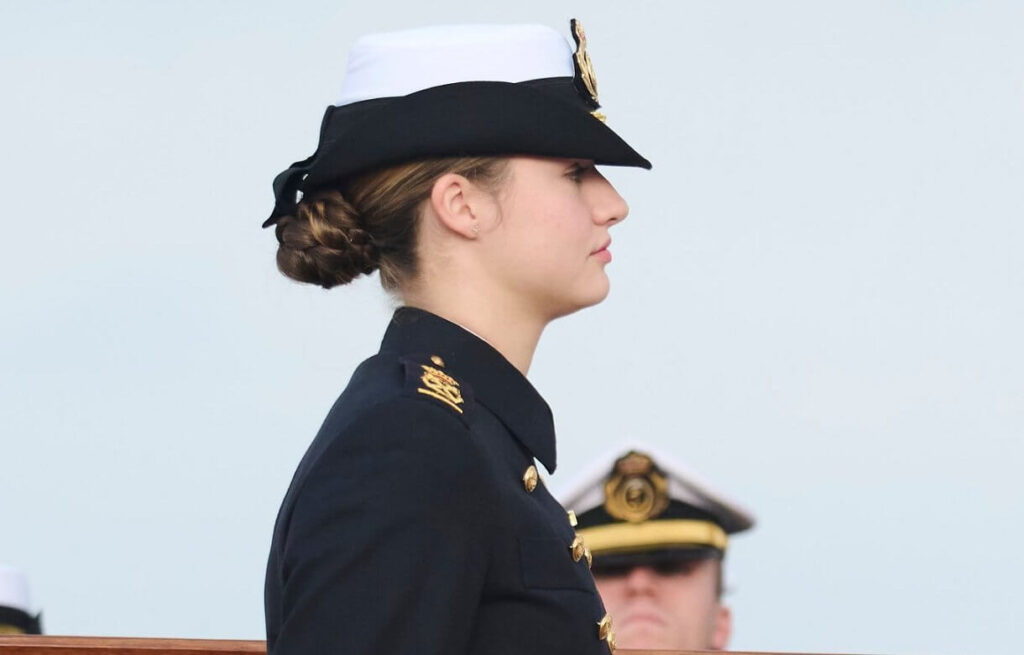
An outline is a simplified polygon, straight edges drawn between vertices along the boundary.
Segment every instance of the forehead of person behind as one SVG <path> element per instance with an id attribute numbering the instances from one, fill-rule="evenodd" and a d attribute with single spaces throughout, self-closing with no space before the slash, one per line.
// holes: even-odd
<path id="1" fill-rule="evenodd" d="M 662 455 L 645 448 L 628 451 L 610 461 L 602 461 L 602 469 L 564 497 L 565 507 L 572 511 L 577 523 L 577 531 L 592 558 L 592 570 L 606 608 L 612 616 L 619 647 L 643 649 L 724 649 L 731 635 L 732 621 L 730 609 L 721 602 L 724 558 L 730 535 L 753 527 L 753 516 Z"/>

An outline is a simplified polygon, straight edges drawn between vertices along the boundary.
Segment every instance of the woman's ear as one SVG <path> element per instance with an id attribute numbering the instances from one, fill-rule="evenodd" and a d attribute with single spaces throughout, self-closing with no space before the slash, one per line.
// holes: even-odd
<path id="1" fill-rule="evenodd" d="M 481 229 L 481 223 L 494 199 L 466 177 L 453 173 L 447 173 L 438 178 L 433 185 L 429 201 L 431 209 L 442 226 L 468 239 L 476 239 Z"/>

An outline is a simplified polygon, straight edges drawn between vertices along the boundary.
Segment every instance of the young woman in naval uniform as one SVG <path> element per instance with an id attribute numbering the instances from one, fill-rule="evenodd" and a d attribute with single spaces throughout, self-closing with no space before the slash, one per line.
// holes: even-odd
<path id="1" fill-rule="evenodd" d="M 363 37 L 352 47 L 340 101 L 325 112 L 317 151 L 275 178 L 276 207 L 264 226 L 276 225 L 278 267 L 288 277 L 329 288 L 374 271 L 401 303 L 376 353 L 357 368 L 298 467 L 277 517 L 266 576 L 265 605 L 269 655 L 522 653 L 607 654 L 615 639 L 588 569 L 590 555 L 563 509 L 539 481 L 535 462 L 555 470 L 555 438 L 550 408 L 525 377 L 542 331 L 550 321 L 601 301 L 607 295 L 610 231 L 627 216 L 628 206 L 594 165 L 651 166 L 604 123 L 582 28 L 571 23 L 576 48 L 551 28 L 536 26 L 464 26 L 424 29 Z"/>

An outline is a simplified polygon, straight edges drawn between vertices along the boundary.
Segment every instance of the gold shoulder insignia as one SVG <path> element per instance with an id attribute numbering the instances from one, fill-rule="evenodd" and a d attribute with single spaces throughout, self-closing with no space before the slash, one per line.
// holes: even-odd
<path id="1" fill-rule="evenodd" d="M 669 505 L 667 478 L 656 467 L 648 456 L 633 451 L 616 461 L 612 475 L 605 484 L 605 509 L 611 517 L 630 522 L 641 522 L 660 515 Z"/>
<path id="2" fill-rule="evenodd" d="M 464 402 L 459 382 L 439 368 L 443 366 L 443 360 L 435 355 L 430 358 L 433 365 L 419 364 L 422 371 L 419 379 L 420 385 L 417 389 L 418 393 L 432 397 L 446 404 L 458 413 L 462 415 Z"/>

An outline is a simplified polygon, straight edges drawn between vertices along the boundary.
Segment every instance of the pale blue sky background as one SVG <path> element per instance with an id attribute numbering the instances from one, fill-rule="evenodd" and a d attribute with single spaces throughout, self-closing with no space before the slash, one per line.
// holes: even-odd
<path id="1" fill-rule="evenodd" d="M 321 113 L 337 92 L 348 46 L 360 33 L 446 22 L 541 22 L 563 30 L 574 15 L 586 25 L 608 121 L 656 164 L 654 171 L 608 171 L 633 211 L 616 233 L 612 294 L 604 304 L 550 326 L 530 376 L 555 409 L 562 465 L 550 484 L 561 487 L 622 439 L 646 440 L 666 448 L 758 513 L 760 527 L 735 541 L 729 564 L 738 649 L 934 654 L 1019 653 L 1024 609 L 1024 372 L 1024 227 L 1024 5 L 1013 2 L 520 2 L 505 4 L 453 2 L 3 2 L 0 6 L 0 177 L 5 245 L 0 272 L 0 561 L 26 569 L 51 633 L 262 638 L 262 579 L 273 519 L 294 466 L 354 366 L 375 349 L 391 305 L 374 280 L 327 292 L 290 283 L 274 271 L 274 235 L 258 228 L 271 206 L 272 175 L 313 151 Z"/>

